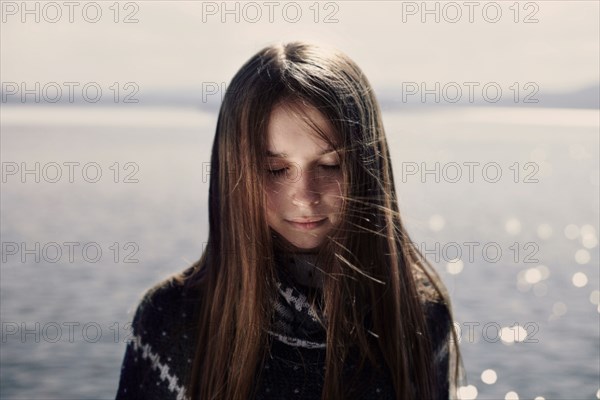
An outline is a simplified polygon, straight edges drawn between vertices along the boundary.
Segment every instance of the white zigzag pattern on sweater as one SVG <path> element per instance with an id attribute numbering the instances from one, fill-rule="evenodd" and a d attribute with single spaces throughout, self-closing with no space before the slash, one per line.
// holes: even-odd
<path id="1" fill-rule="evenodd" d="M 316 315 L 315 311 L 308 302 L 306 296 L 300 293 L 298 297 L 293 295 L 293 289 L 289 287 L 284 287 L 281 283 L 277 282 L 276 284 L 279 291 L 288 302 L 289 303 L 294 306 L 296 310 L 300 312 L 306 309 L 308 313 L 312 320 L 316 322 L 318 320 L 318 316 Z"/>
<path id="2" fill-rule="evenodd" d="M 177 384 L 179 378 L 169 373 L 169 367 L 165 364 L 161 363 L 160 358 L 157 354 L 153 352 L 151 346 L 148 344 L 143 344 L 140 336 L 137 335 L 132 337 L 131 341 L 135 350 L 137 351 L 142 350 L 142 357 L 151 361 L 152 367 L 154 369 L 160 371 L 160 379 L 163 381 L 167 381 L 169 385 L 168 387 L 170 391 L 177 394 L 176 400 L 189 400 L 184 387 Z"/>
<path id="3" fill-rule="evenodd" d="M 292 337 L 287 336 L 268 330 L 269 334 L 275 337 L 280 341 L 292 346 L 310 348 L 308 349 L 321 348 L 326 348 L 326 343 L 322 343 L 314 342 Z"/>

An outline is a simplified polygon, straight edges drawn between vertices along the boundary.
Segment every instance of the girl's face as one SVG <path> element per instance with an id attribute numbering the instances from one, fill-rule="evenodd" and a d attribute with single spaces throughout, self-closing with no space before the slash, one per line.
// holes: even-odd
<path id="1" fill-rule="evenodd" d="M 339 157 L 336 152 L 325 142 L 315 134 L 311 127 L 298 116 L 293 115 L 283 107 L 277 105 L 272 111 L 268 127 L 268 152 L 265 156 L 266 188 L 266 213 L 269 226 L 295 246 L 302 250 L 316 250 L 323 242 L 326 236 L 339 221 L 339 213 L 342 205 L 343 183 Z M 332 138 L 333 128 L 322 113 L 312 106 L 297 105 L 310 119 Z"/>

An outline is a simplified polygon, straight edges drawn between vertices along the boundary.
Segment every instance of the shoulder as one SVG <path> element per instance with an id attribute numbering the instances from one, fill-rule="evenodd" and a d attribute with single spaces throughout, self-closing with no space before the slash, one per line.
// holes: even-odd
<path id="1" fill-rule="evenodd" d="M 433 358 L 433 374 L 436 385 L 434 399 L 449 399 L 450 375 L 450 356 L 452 341 L 453 320 L 449 295 L 447 289 L 436 272 L 426 266 L 415 266 L 413 270 L 418 293 L 422 306 L 427 327 L 428 339 L 431 345 L 431 349 Z"/>
<path id="2" fill-rule="evenodd" d="M 425 272 L 424 267 L 417 265 L 413 267 L 413 274 L 417 290 L 427 322 L 429 333 L 436 348 L 448 338 L 452 324 L 452 318 L 449 295 L 445 286 L 437 274 L 433 271 Z"/>
<path id="3" fill-rule="evenodd" d="M 188 289 L 185 283 L 185 278 L 191 275 L 192 267 L 183 271 L 169 276 L 158 282 L 144 292 L 136 307 L 132 322 L 133 336 L 146 342 L 158 342 L 162 339 L 173 335 L 176 329 L 183 328 L 186 324 L 192 322 L 191 317 L 199 301 L 197 293 Z"/>
<path id="4" fill-rule="evenodd" d="M 185 398 L 185 389 L 183 384 L 191 367 L 194 347 L 194 335 L 197 325 L 195 313 L 199 299 L 195 291 L 189 290 L 185 284 L 186 278 L 194 271 L 192 267 L 179 273 L 168 276 L 145 291 L 138 303 L 133 319 L 126 352 L 122 363 L 117 399 L 142 398 L 148 399 Z"/>

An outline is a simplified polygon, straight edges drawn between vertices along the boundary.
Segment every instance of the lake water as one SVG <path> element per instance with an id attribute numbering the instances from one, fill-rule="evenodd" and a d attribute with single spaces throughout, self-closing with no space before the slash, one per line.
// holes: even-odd
<path id="1" fill-rule="evenodd" d="M 0 287 L 2 334 L 0 393 L 1 399 L 112 399 L 115 395 L 132 313 L 144 290 L 168 275 L 183 269 L 200 256 L 208 235 L 208 170 L 217 115 L 191 109 L 129 108 L 6 107 L 2 111 L 1 142 L 2 173 L 1 210 L 2 257 Z M 521 399 L 599 399 L 599 250 L 598 246 L 599 110 L 492 108 L 446 108 L 437 110 L 385 111 L 383 116 L 390 147 L 401 212 L 412 238 L 439 270 L 451 293 L 469 385 L 464 397 L 494 400 L 516 395 Z"/>

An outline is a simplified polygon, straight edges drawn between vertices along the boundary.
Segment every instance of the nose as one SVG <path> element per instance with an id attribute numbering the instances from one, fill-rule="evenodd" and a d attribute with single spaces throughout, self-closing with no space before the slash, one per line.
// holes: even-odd
<path id="1" fill-rule="evenodd" d="M 291 184 L 291 192 L 292 204 L 299 206 L 310 206 L 319 204 L 321 196 L 321 194 L 318 188 L 318 180 L 313 175 L 313 171 L 306 169 L 302 169 L 298 175 L 297 180 Z"/>

